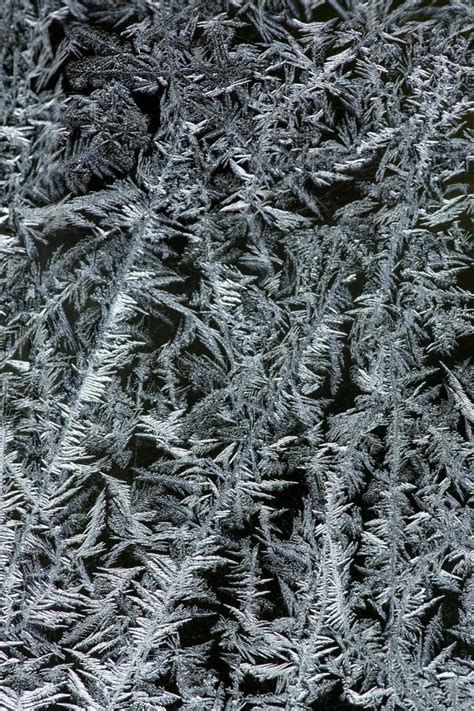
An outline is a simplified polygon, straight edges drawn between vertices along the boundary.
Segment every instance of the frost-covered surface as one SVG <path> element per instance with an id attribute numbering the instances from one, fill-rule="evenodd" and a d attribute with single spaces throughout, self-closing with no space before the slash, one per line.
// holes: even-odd
<path id="1" fill-rule="evenodd" d="M 2 320 L 2 615 L 0 709 L 248 711 L 364 709 L 466 711 L 472 707 L 468 497 L 471 447 L 473 369 L 469 365 L 468 133 L 469 3 L 462 0 L 390 2 L 386 0 L 4 0 L 1 4 L 1 186 Z"/>

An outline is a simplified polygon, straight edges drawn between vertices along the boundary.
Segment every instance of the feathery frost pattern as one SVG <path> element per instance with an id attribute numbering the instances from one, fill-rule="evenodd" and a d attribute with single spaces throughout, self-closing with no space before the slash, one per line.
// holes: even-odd
<path id="1" fill-rule="evenodd" d="M 473 705 L 471 535 L 469 511 L 473 459 L 472 246 L 469 241 L 469 89 L 472 85 L 471 10 L 467 0 L 3 0 L 0 9 L 1 86 L 0 247 L 2 264 L 1 421 L 1 585 L 0 710 L 5 711 L 324 711 L 362 709 L 401 711 L 468 711 Z"/>

